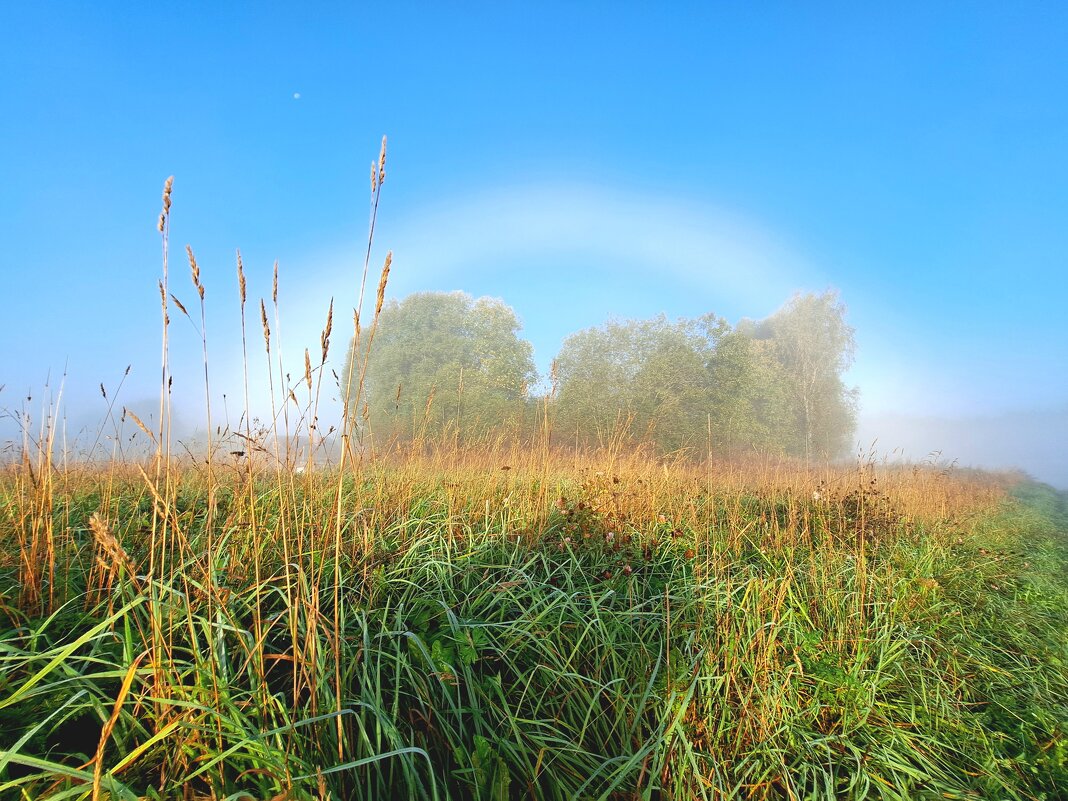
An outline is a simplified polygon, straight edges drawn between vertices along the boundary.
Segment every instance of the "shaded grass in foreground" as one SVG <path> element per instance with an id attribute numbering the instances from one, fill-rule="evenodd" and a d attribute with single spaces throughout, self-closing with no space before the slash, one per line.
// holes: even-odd
<path id="1" fill-rule="evenodd" d="M 1017 487 L 1024 500 L 980 498 L 944 516 L 929 514 L 908 492 L 946 478 L 920 473 L 886 494 L 866 489 L 805 495 L 800 485 L 711 491 L 689 473 L 648 470 L 494 475 L 485 470 L 439 472 L 410 465 L 376 468 L 358 481 L 288 475 L 215 488 L 211 549 L 207 551 L 207 495 L 193 474 L 182 476 L 160 514 L 168 527 L 152 531 L 153 500 L 142 486 L 105 475 L 81 479 L 53 512 L 71 534 L 58 557 L 52 614 L 23 611 L 13 567 L 2 576 L 6 628 L 0 634 L 0 793 L 37 797 L 99 797 L 334 798 L 1055 798 L 1068 783 L 1068 588 L 1061 499 L 1042 487 Z M 4 479 L 4 550 L 17 551 L 24 488 L 17 476 Z M 92 534 L 89 516 L 100 510 L 114 549 Z M 546 515 L 533 501 L 543 495 L 558 499 Z M 342 529 L 331 532 L 339 486 Z"/>

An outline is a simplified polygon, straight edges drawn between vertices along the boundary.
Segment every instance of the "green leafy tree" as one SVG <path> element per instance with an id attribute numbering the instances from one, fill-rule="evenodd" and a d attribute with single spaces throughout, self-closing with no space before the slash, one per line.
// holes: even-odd
<path id="1" fill-rule="evenodd" d="M 558 380 L 557 431 L 566 441 L 595 442 L 621 433 L 635 441 L 650 441 L 666 451 L 702 445 L 710 437 L 712 447 L 731 454 L 751 450 L 788 453 L 808 458 L 837 456 L 846 448 L 854 430 L 856 395 L 843 384 L 842 376 L 853 360 L 854 331 L 845 321 L 845 308 L 835 292 L 796 295 L 772 316 L 762 321 L 742 320 L 734 330 L 715 315 L 669 322 L 664 316 L 648 321 L 615 321 L 574 334 L 566 340 L 557 361 Z"/>
<path id="2" fill-rule="evenodd" d="M 790 429 L 788 391 L 783 370 L 768 342 L 756 340 L 738 330 L 734 330 L 721 337 L 709 365 L 711 390 L 710 409 L 712 444 L 714 450 L 724 451 L 729 455 L 752 450 L 782 452 L 788 450 L 785 433 Z"/>
<path id="3" fill-rule="evenodd" d="M 399 302 L 391 301 L 383 309 L 366 369 L 363 396 L 367 406 L 352 413 L 376 437 L 410 438 L 419 435 L 437 436 L 452 431 L 466 438 L 519 426 L 526 412 L 528 389 L 536 378 L 530 343 L 517 336 L 521 326 L 514 310 L 498 299 L 474 298 L 463 292 L 413 294 Z M 354 375 L 360 375 L 360 357 L 350 344 L 349 357 Z M 355 385 L 349 393 L 356 396 Z"/>
<path id="4" fill-rule="evenodd" d="M 847 449 L 855 427 L 856 391 L 845 387 L 843 375 L 853 362 L 855 347 L 855 331 L 845 320 L 846 309 L 835 290 L 818 293 L 797 294 L 760 326 L 773 342 L 773 349 L 783 370 L 783 376 L 789 395 L 790 415 L 795 421 L 796 437 L 790 449 L 806 458 L 838 456 Z"/>
<path id="5" fill-rule="evenodd" d="M 584 330 L 566 339 L 557 361 L 559 392 L 557 404 L 557 430 L 566 441 L 593 442 L 621 433 L 636 441 L 652 441 L 668 452 L 703 442 L 707 428 L 711 386 L 708 365 L 718 340 L 728 329 L 725 322 L 711 314 L 696 320 L 669 321 L 663 316 L 647 321 L 612 321 L 600 327 Z"/>

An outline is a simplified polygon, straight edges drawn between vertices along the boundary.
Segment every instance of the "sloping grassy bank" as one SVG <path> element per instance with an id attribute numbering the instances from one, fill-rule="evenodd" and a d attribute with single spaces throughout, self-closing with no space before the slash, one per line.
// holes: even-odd
<path id="1" fill-rule="evenodd" d="M 929 471 L 877 478 L 869 469 L 838 483 L 814 476 L 711 477 L 679 468 L 613 465 L 603 470 L 379 467 L 358 479 L 288 474 L 207 486 L 195 475 L 182 475 L 158 490 L 135 478 L 84 475 L 45 506 L 17 472 L 4 478 L 0 723 L 0 797 L 431 798 L 1056 798 L 1068 788 L 1068 550 L 1064 497 L 1038 485 L 1017 485 L 1011 493 Z M 54 567 L 26 581 L 42 553 L 33 532 L 51 530 Z"/>

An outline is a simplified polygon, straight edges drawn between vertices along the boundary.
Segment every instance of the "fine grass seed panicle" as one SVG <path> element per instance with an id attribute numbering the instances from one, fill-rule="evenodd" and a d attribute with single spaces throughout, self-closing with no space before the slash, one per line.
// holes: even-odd
<path id="1" fill-rule="evenodd" d="M 247 290 L 246 280 L 241 253 L 239 248 L 236 253 L 237 272 L 240 303 L 243 309 L 246 302 Z"/>
<path id="2" fill-rule="evenodd" d="M 321 343 L 321 365 L 325 365 L 329 353 L 330 337 L 332 332 L 333 316 L 333 299 L 331 299 L 329 306 L 326 323 L 320 337 Z"/>
<path id="3" fill-rule="evenodd" d="M 375 312 L 375 319 L 380 316 L 384 302 L 386 288 L 391 267 L 392 259 L 392 250 L 386 256 L 377 290 Z"/>
<path id="4" fill-rule="evenodd" d="M 171 197 L 174 177 L 171 176 L 166 179 L 162 195 L 162 207 L 158 221 L 158 229 L 160 233 L 164 233 L 165 227 L 169 218 L 170 210 L 172 204 Z"/>
<path id="5" fill-rule="evenodd" d="M 129 557 L 107 525 L 98 514 L 94 512 L 89 519 L 89 525 L 94 541 L 102 556 L 107 563 L 120 563 L 124 565 L 130 565 Z"/>
<path id="6" fill-rule="evenodd" d="M 386 173 L 385 172 L 387 145 L 387 137 L 383 135 L 382 139 L 380 153 L 378 161 L 378 186 L 380 187 L 384 182 Z"/>
<path id="7" fill-rule="evenodd" d="M 264 301 L 265 300 L 261 299 L 261 320 L 265 345 L 268 355 L 270 352 L 270 329 Z"/>
<path id="8" fill-rule="evenodd" d="M 191 276 L 193 284 L 201 300 L 203 301 L 205 292 L 204 287 L 200 281 L 200 269 L 193 252 L 191 246 L 187 245 L 186 250 L 191 270 Z"/>

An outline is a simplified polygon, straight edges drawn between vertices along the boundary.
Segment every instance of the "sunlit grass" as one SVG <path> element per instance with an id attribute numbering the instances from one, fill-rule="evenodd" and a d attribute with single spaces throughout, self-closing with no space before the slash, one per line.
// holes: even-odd
<path id="1" fill-rule="evenodd" d="M 17 582 L 17 563 L 5 571 L 2 699 L 5 731 L 18 734 L 3 753 L 5 787 L 34 797 L 90 795 L 94 784 L 116 797 L 195 795 L 248 797 L 611 798 L 1029 796 L 1064 780 L 1066 703 L 1064 550 L 1049 521 L 979 477 L 889 471 L 876 485 L 872 468 L 821 475 L 783 466 L 709 475 L 700 469 L 635 458 L 598 471 L 597 454 L 560 456 L 548 465 L 498 463 L 500 454 L 458 454 L 451 468 L 424 458 L 369 468 L 356 477 L 268 472 L 214 486 L 212 551 L 206 550 L 208 487 L 194 470 L 177 474 L 171 499 L 157 499 L 145 478 L 87 471 L 75 476 L 50 511 L 56 569 L 36 582 Z M 26 471 L 8 471 L 3 479 L 5 554 L 25 551 L 31 515 L 16 515 L 35 494 Z"/>

